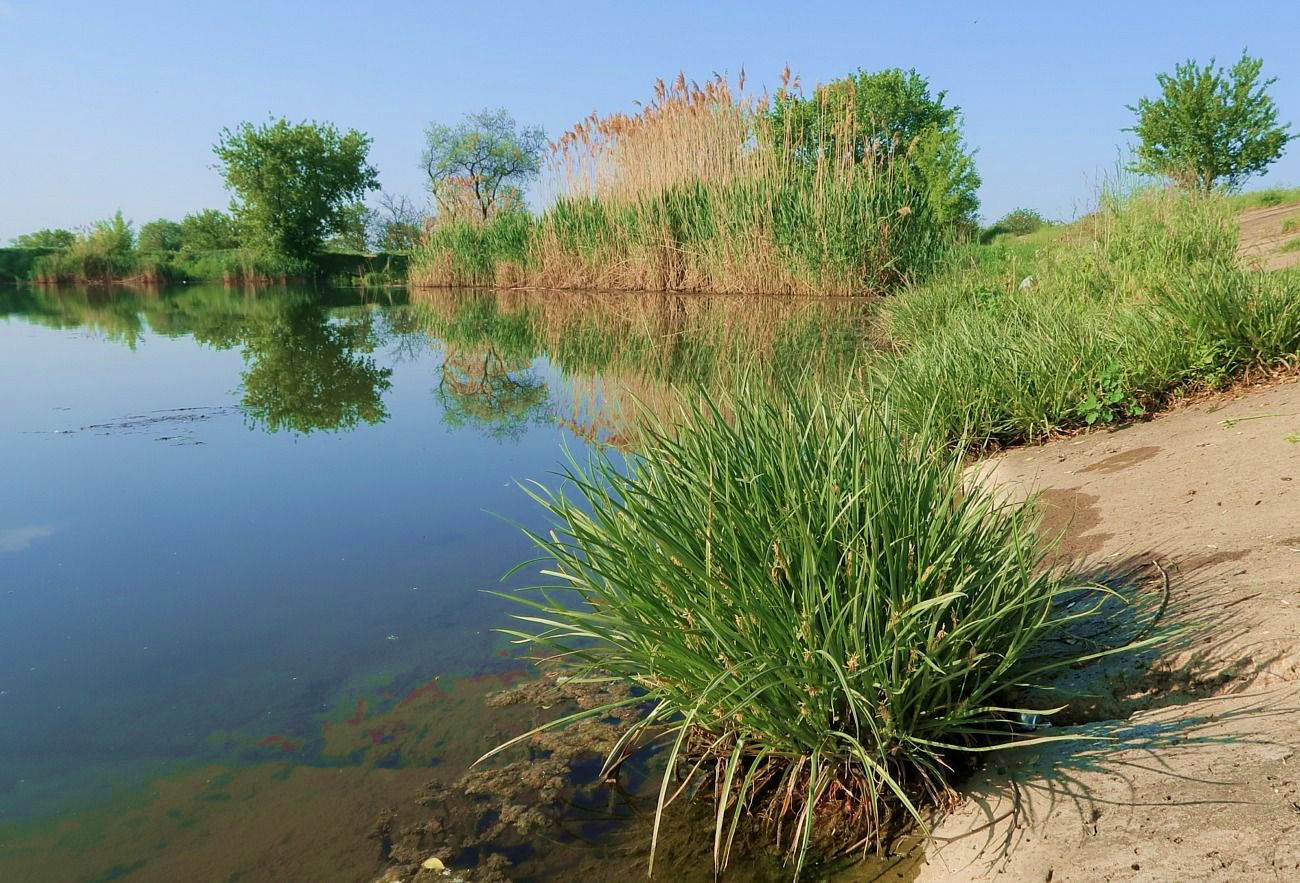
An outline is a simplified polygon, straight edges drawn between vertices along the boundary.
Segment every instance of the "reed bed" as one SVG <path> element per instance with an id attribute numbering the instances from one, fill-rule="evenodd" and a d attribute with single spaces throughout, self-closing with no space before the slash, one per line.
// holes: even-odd
<path id="1" fill-rule="evenodd" d="M 639 113 L 589 117 L 561 136 L 551 147 L 550 176 L 556 199 L 540 217 L 508 211 L 481 225 L 458 219 L 436 226 L 411 259 L 410 283 L 416 286 L 526 286 L 564 289 L 849 294 L 881 292 L 923 275 L 942 253 L 949 237 L 934 222 L 924 195 L 894 172 L 894 154 L 873 152 L 855 158 L 852 137 L 827 131 L 823 149 L 811 149 L 780 129 L 778 118 L 769 113 L 770 96 L 745 92 L 743 73 L 735 86 L 720 75 L 700 86 L 680 76 L 670 85 L 658 82 L 652 99 Z M 828 91 L 822 100 L 852 100 L 841 91 Z M 838 114 L 842 126 L 852 125 L 852 114 Z M 794 88 L 787 70 L 781 90 Z"/>

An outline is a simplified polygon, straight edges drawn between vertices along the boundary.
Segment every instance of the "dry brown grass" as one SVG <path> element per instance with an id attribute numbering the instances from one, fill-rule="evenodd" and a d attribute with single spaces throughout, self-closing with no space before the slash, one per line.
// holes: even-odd
<path id="1" fill-rule="evenodd" d="M 680 74 L 672 84 L 657 81 L 652 100 L 635 113 L 591 114 L 552 144 L 548 179 L 554 203 L 524 231 L 512 228 L 508 237 L 499 235 L 494 221 L 477 231 L 435 230 L 412 266 L 413 285 L 516 285 L 557 289 L 652 290 L 846 295 L 884 289 L 904 278 L 919 251 L 915 245 L 934 233 L 918 213 L 918 199 L 895 180 L 891 152 L 866 151 L 856 159 L 849 130 L 856 124 L 851 113 L 829 114 L 846 130 L 821 133 L 825 143 L 793 149 L 790 134 L 777 130 L 769 111 L 772 96 L 746 91 L 743 71 L 734 84 L 720 75 L 698 86 Z M 798 81 L 785 71 L 776 99 L 798 89 Z M 817 100 L 852 101 L 852 96 L 828 89 Z M 517 265 L 504 275 L 496 270 L 504 261 Z"/>

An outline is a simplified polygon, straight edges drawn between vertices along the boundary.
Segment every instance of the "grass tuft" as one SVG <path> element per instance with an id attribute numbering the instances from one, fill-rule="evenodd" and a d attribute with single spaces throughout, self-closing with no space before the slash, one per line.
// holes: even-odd
<path id="1" fill-rule="evenodd" d="M 676 772 L 715 796 L 715 863 L 725 867 L 741 818 L 758 819 L 794 863 L 796 878 L 810 854 L 882 845 L 896 824 L 919 819 L 922 805 L 947 803 L 960 757 L 1021 741 L 1023 716 L 1052 710 L 1020 707 L 1016 697 L 1055 669 L 1107 651 L 1082 651 L 1070 659 L 1046 653 L 1047 642 L 1098 611 L 1109 591 L 1081 589 L 1047 567 L 1032 508 L 1007 503 L 965 481 L 962 455 L 933 436 L 905 434 L 886 410 L 839 391 L 765 387 L 686 406 L 669 422 L 646 415 L 637 456 L 625 462 L 606 452 L 568 466 L 559 489 L 530 491 L 556 520 L 553 533 L 532 535 L 552 584 L 513 597 L 529 608 L 512 634 L 589 675 L 626 679 L 637 685 L 651 709 L 607 762 L 614 769 L 627 745 L 658 738 L 670 746 L 658 811 L 689 785 L 674 785 Z"/>

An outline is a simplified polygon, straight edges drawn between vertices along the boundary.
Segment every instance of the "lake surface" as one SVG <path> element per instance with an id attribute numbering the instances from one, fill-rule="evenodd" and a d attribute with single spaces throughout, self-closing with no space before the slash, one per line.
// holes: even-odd
<path id="1" fill-rule="evenodd" d="M 677 386 L 707 386 L 802 352 L 849 360 L 867 315 L 859 306 L 744 298 L 448 292 L 408 298 L 400 292 L 241 290 L 193 285 L 173 292 L 0 289 L 0 790 L 0 880 L 372 880 L 384 863 L 371 832 L 386 806 L 410 807 L 430 776 L 452 778 L 518 722 L 484 704 L 485 695 L 532 674 L 494 628 L 509 624 L 510 603 L 486 592 L 532 551 L 518 527 L 544 524 L 516 482 L 548 479 L 568 450 L 580 456 L 591 445 L 635 446 L 635 404 L 667 408 Z"/>

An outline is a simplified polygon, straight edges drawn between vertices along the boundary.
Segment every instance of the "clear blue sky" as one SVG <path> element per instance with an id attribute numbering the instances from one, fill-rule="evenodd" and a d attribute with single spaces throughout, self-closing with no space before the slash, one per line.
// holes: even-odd
<path id="1" fill-rule="evenodd" d="M 32 228 L 81 225 L 121 208 L 136 223 L 228 203 L 210 149 L 221 127 L 269 114 L 326 120 L 367 131 L 384 188 L 424 199 L 418 163 L 423 129 L 431 118 L 450 122 L 483 106 L 501 106 L 556 135 L 588 112 L 625 109 L 679 69 L 696 79 L 745 66 L 751 81 L 773 85 L 787 62 L 809 86 L 859 68 L 914 67 L 965 110 L 967 141 L 977 149 L 985 218 L 1023 204 L 1065 219 L 1088 206 L 1099 176 L 1115 168 L 1132 118 L 1124 106 L 1155 90 L 1154 74 L 1188 57 L 1232 62 L 1244 47 L 1263 57 L 1282 115 L 1300 128 L 1300 2 L 954 3 L 781 3 L 413 2 L 61 2 L 57 0 L 0 0 L 0 242 Z M 1259 183 L 1300 184 L 1300 143 Z"/>

